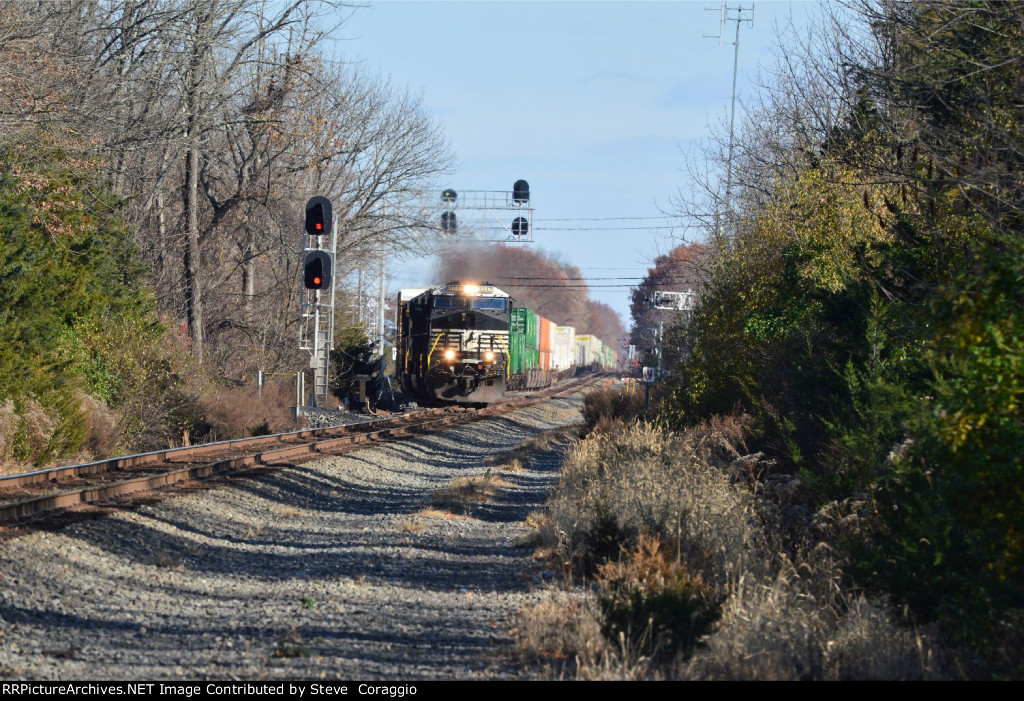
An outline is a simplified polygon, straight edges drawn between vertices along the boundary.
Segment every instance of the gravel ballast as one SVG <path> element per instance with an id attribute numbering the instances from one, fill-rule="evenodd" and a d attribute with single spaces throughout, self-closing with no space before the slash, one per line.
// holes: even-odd
<path id="1" fill-rule="evenodd" d="M 514 413 L 341 456 L 332 456 L 219 486 L 194 489 L 166 499 L 74 523 L 52 532 L 37 531 L 0 543 L 0 675 L 7 679 L 69 680 L 74 679 L 487 679 L 517 676 L 511 629 L 518 609 L 540 600 L 546 573 L 519 542 L 530 533 L 522 520 L 540 506 L 557 476 L 562 449 L 539 454 L 521 472 L 500 472 L 508 485 L 494 502 L 471 506 L 472 517 L 452 518 L 418 513 L 430 504 L 432 492 L 457 477 L 485 473 L 487 458 L 545 430 L 579 421 L 580 396 L 550 400 Z"/>

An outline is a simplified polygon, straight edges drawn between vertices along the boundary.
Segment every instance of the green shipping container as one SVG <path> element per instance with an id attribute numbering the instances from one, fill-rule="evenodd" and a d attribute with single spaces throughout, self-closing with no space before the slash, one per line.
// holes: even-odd
<path id="1" fill-rule="evenodd" d="M 511 374 L 520 374 L 526 370 L 539 367 L 540 359 L 538 343 L 539 318 L 535 313 L 525 308 L 511 308 L 509 336 Z"/>

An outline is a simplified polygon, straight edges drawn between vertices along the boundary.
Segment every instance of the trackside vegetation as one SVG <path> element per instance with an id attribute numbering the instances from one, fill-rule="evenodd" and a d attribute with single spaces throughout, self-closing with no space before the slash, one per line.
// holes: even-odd
<path id="1" fill-rule="evenodd" d="M 119 203 L 101 185 L 96 164 L 55 144 L 24 145 L 0 150 L 0 225 L 4 232 L 0 249 L 0 461 L 12 467 L 39 466 L 52 460 L 106 453 L 120 443 L 130 443 L 174 418 L 162 406 L 156 415 L 143 411 L 144 392 L 162 389 L 170 395 L 181 378 L 175 373 L 175 353 L 164 346 L 171 340 L 154 312 L 154 304 L 129 231 L 118 215 Z M 116 416 L 112 409 L 136 405 L 139 410 Z"/>
<path id="2" fill-rule="evenodd" d="M 728 211 L 701 250 L 701 300 L 687 323 L 677 323 L 665 336 L 673 362 L 659 389 L 656 416 L 622 411 L 579 444 L 548 509 L 548 535 L 571 582 L 589 581 L 594 592 L 526 613 L 520 627 L 526 658 L 578 677 L 800 679 L 1021 678 L 1024 635 L 1024 290 L 1024 107 L 1024 10 L 1018 2 L 854 3 L 824 18 L 800 41 L 793 35 L 748 107 L 748 128 L 739 139 L 729 204 L 713 184 L 686 204 L 689 211 Z M 530 640 L 541 642 L 548 654 L 533 653 Z M 592 400 L 591 404 L 612 407 L 613 397 Z"/>

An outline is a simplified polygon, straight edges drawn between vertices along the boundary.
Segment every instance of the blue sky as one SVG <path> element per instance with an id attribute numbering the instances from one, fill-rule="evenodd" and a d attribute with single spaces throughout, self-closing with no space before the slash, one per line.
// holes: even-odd
<path id="1" fill-rule="evenodd" d="M 718 2 L 549 1 L 459 2 L 386 0 L 356 11 L 341 28 L 340 56 L 389 77 L 393 86 L 419 93 L 428 112 L 443 125 L 457 155 L 460 169 L 441 186 L 464 190 L 510 190 L 515 179 L 529 180 L 534 214 L 534 245 L 582 268 L 585 278 L 642 277 L 652 257 L 673 247 L 672 230 L 633 228 L 669 225 L 671 220 L 581 221 L 592 218 L 658 217 L 672 210 L 672 196 L 688 187 L 684 154 L 708 136 L 707 124 L 727 117 L 731 92 L 734 46 L 701 36 L 719 33 Z M 753 27 L 741 27 L 739 70 L 740 98 L 749 93 L 759 62 L 770 63 L 775 25 L 792 16 L 799 24 L 816 6 L 808 2 L 756 2 Z M 629 328 L 628 288 L 596 287 L 630 281 L 591 280 L 591 298 L 611 304 Z M 432 283 L 427 263 L 408 261 L 391 265 L 395 288 Z M 728 38 L 734 36 L 735 24 L 727 24 Z M 553 228 L 599 229 L 556 232 Z"/>

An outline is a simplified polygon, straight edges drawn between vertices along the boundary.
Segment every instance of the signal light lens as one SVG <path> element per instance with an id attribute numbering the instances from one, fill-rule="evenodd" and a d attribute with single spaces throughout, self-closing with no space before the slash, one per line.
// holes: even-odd
<path id="1" fill-rule="evenodd" d="M 306 205 L 305 214 L 304 229 L 307 235 L 312 236 L 321 236 L 330 234 L 332 226 L 333 209 L 329 200 L 320 196 L 310 198 Z"/>
<path id="2" fill-rule="evenodd" d="M 329 289 L 331 282 L 331 261 L 328 252 L 317 250 L 307 252 L 304 264 L 303 277 L 303 284 L 308 289 L 314 290 Z"/>

